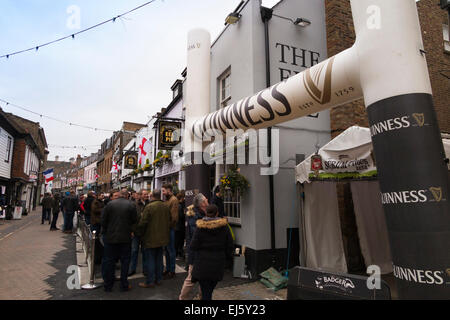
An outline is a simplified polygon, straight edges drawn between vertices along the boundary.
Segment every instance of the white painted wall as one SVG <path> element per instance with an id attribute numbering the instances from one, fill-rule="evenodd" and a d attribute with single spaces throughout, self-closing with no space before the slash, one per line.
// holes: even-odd
<path id="1" fill-rule="evenodd" d="M 14 138 L 6 131 L 2 128 L 0 126 L 0 177 L 6 178 L 9 179 L 11 178 L 11 171 L 13 151 L 14 142 Z M 8 158 L 7 152 L 8 144 L 8 138 L 12 139 L 11 140 L 10 153 Z"/>

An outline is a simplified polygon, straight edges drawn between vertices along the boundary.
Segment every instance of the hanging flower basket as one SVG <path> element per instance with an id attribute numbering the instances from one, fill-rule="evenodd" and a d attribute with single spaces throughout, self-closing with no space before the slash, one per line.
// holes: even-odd
<path id="1" fill-rule="evenodd" d="M 238 192 L 242 196 L 244 195 L 250 186 L 248 181 L 240 172 L 239 168 L 231 168 L 220 180 L 220 188 L 222 193 L 229 189 L 232 193 Z"/>
<path id="2" fill-rule="evenodd" d="M 149 164 L 147 164 L 143 167 L 143 171 L 146 172 L 150 171 L 154 168 Z"/>

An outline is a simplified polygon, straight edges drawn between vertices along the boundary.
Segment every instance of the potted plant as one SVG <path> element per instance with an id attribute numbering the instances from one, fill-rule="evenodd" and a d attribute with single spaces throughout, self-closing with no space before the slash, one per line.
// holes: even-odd
<path id="1" fill-rule="evenodd" d="M 144 176 L 148 176 L 150 175 L 150 171 L 153 169 L 152 165 L 150 165 L 148 158 L 146 162 L 146 163 L 143 168 L 144 174 Z"/>
<path id="2" fill-rule="evenodd" d="M 240 173 L 240 169 L 236 167 L 231 167 L 228 171 L 220 180 L 220 188 L 222 193 L 229 190 L 233 193 L 238 192 L 242 196 L 244 195 L 250 186 L 248 180 Z"/>

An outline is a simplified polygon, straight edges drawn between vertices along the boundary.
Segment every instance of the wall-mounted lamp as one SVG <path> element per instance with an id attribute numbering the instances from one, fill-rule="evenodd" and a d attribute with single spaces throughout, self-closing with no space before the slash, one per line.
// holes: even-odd
<path id="1" fill-rule="evenodd" d="M 307 19 L 303 18 L 298 18 L 295 20 L 293 20 L 290 18 L 282 16 L 272 13 L 273 16 L 290 21 L 292 23 L 295 25 L 303 27 L 307 27 L 307 26 L 311 25 L 311 21 Z"/>
<path id="2" fill-rule="evenodd" d="M 311 21 L 307 19 L 303 18 L 297 18 L 294 22 L 294 24 L 302 27 L 306 27 L 310 25 L 311 25 Z"/>
<path id="3" fill-rule="evenodd" d="M 235 24 L 236 23 L 240 20 L 241 16 L 240 14 L 236 12 L 231 12 L 227 17 L 225 21 L 225 25 L 231 24 Z"/>
<path id="4" fill-rule="evenodd" d="M 239 10 L 241 9 L 245 2 L 246 1 L 242 0 L 238 6 L 237 6 L 233 12 L 228 15 L 225 21 L 225 26 L 229 24 L 233 24 L 237 23 L 240 19 L 241 18 L 241 14 L 239 14 Z"/>

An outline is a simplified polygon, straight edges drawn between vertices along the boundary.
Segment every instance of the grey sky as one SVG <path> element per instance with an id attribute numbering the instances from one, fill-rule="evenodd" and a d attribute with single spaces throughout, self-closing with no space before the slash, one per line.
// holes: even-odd
<path id="1" fill-rule="evenodd" d="M 224 19 L 238 4 L 240 0 L 159 0 L 152 4 L 131 14 L 122 20 L 107 24 L 81 35 L 74 40 L 66 40 L 39 50 L 0 60 L 0 98 L 44 114 L 90 126 L 118 130 L 123 121 L 146 123 L 149 117 L 171 102 L 170 86 L 180 75 L 186 64 L 186 38 L 188 30 L 195 27 L 207 28 L 214 39 L 224 27 Z M 73 4 L 81 9 L 81 30 L 142 4 L 146 0 L 30 0 L 24 1 L 0 0 L 0 55 L 30 47 L 76 32 L 66 25 L 71 15 L 66 10 Z M 49 145 L 98 145 L 111 134 L 67 126 L 0 103 L 4 110 L 40 123 L 45 130 Z M 65 149 L 50 147 L 49 161 L 58 154 L 63 161 L 78 154 L 87 155 L 98 150 L 97 146 L 85 150 Z M 278 0 L 263 1 L 263 5 L 272 7 Z"/>

